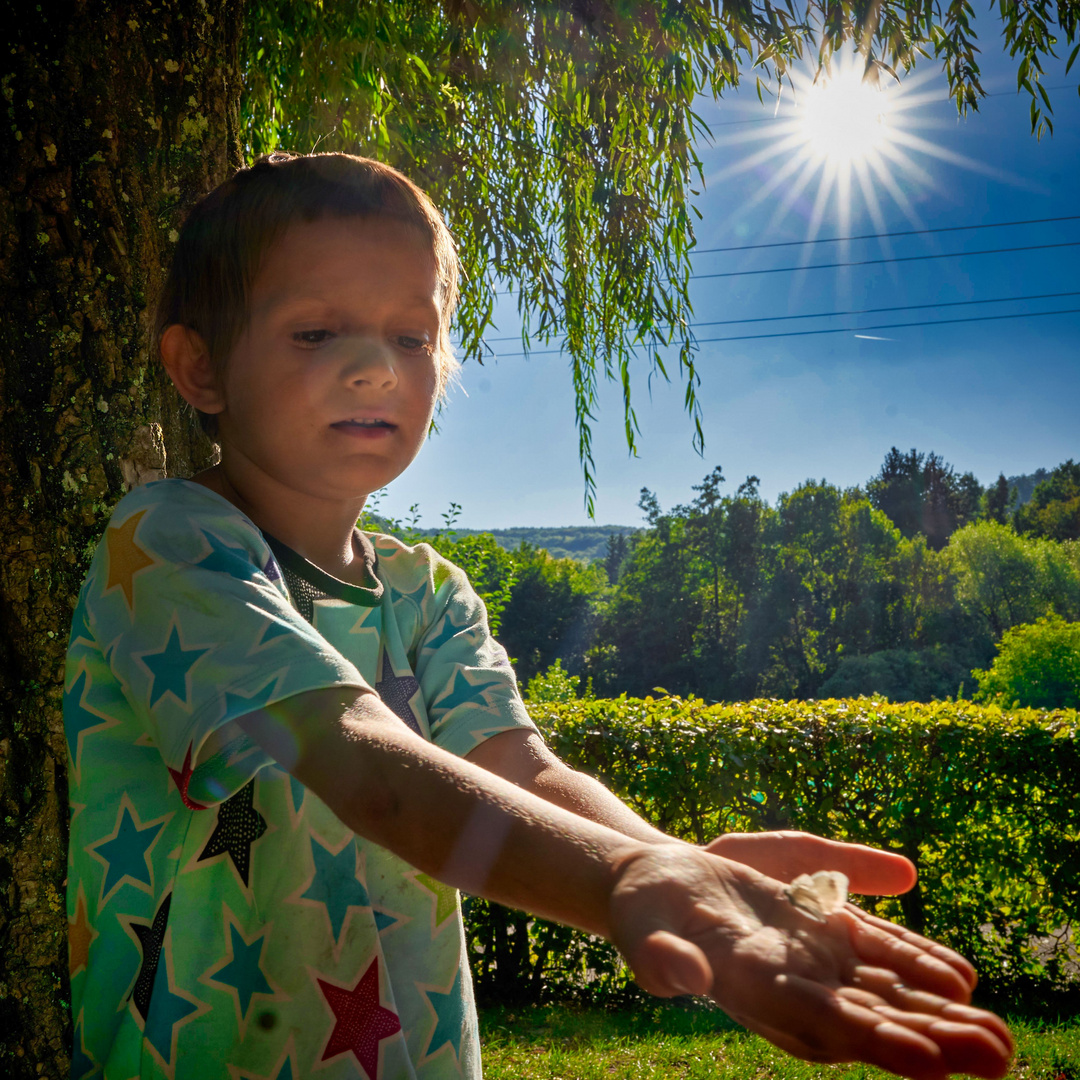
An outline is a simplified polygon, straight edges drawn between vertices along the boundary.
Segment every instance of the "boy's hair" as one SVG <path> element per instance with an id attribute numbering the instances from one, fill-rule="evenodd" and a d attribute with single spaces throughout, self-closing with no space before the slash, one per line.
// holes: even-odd
<path id="1" fill-rule="evenodd" d="M 457 366 L 449 343 L 449 325 L 458 297 L 459 264 L 454 242 L 436 207 L 421 189 L 395 169 L 374 160 L 342 153 L 299 155 L 277 152 L 262 156 L 250 166 L 239 170 L 196 204 L 183 225 L 155 315 L 155 341 L 158 346 L 166 327 L 177 323 L 196 331 L 206 344 L 215 374 L 221 379 L 227 359 L 248 321 L 250 291 L 266 253 L 293 222 L 312 222 L 324 217 L 388 217 L 416 227 L 430 243 L 435 262 L 441 301 L 440 336 L 437 345 L 440 396 Z M 212 437 L 217 435 L 217 417 L 196 410 L 202 430 Z"/>

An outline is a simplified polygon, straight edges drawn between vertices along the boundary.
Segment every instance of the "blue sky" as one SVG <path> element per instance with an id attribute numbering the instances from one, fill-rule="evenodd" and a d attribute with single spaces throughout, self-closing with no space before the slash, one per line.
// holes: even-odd
<path id="1" fill-rule="evenodd" d="M 637 495 L 644 485 L 656 492 L 664 508 L 692 498 L 691 486 L 720 464 L 732 490 L 752 472 L 769 500 L 813 476 L 848 487 L 874 475 L 891 445 L 940 453 L 960 471 L 971 470 L 984 483 L 1080 456 L 1080 314 L 898 329 L 701 344 L 698 360 L 706 442 L 704 458 L 694 452 L 680 385 L 638 379 L 634 397 L 642 432 L 637 458 L 627 455 L 616 387 L 604 391 L 594 434 L 598 484 L 595 523 L 641 524 Z M 1038 141 L 1029 134 L 1027 97 L 1015 95 L 1015 78 L 989 35 L 983 44 L 986 99 L 977 113 L 959 121 L 936 66 L 927 62 L 904 81 L 905 100 L 918 102 L 891 121 L 896 129 L 935 144 L 936 152 L 906 151 L 917 171 L 889 168 L 906 209 L 876 180 L 877 220 L 861 190 L 846 201 L 848 221 L 833 196 L 815 232 L 819 238 L 915 228 L 943 228 L 1079 214 L 1080 108 L 1075 87 L 1054 92 L 1055 135 Z M 412 466 L 379 502 L 381 511 L 401 516 L 416 502 L 425 524 L 435 524 L 452 500 L 462 506 L 459 524 L 470 527 L 588 524 L 573 419 L 573 402 L 566 358 L 550 354 L 523 359 L 510 342 L 498 361 L 466 365 L 433 437 Z M 695 280 L 695 322 L 1080 292 L 1080 247 L 836 269 Z M 697 229 L 699 248 L 805 240 L 809 234 L 817 186 L 813 183 L 784 211 L 792 180 L 754 202 L 791 153 L 733 170 L 783 130 L 789 103 L 759 105 L 751 81 L 743 90 L 706 109 L 715 144 L 699 146 L 709 182 L 698 206 L 704 216 Z M 740 272 L 775 267 L 1080 241 L 1080 220 L 1043 224 L 876 240 L 697 255 L 695 273 Z M 701 328 L 699 338 L 1080 308 L 1080 296 L 820 320 Z M 509 308 L 492 337 L 514 334 L 520 325 Z M 1062 63 L 1049 68 L 1043 85 L 1066 87 Z"/>

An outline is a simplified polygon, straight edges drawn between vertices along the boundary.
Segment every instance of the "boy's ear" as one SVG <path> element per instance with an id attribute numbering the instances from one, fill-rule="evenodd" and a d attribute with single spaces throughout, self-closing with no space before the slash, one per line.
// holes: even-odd
<path id="1" fill-rule="evenodd" d="M 197 332 L 180 324 L 172 324 L 165 329 L 160 340 L 160 352 L 163 364 L 181 396 L 196 409 L 207 414 L 218 414 L 225 409 L 224 396 L 210 361 L 209 352 L 203 339 Z"/>

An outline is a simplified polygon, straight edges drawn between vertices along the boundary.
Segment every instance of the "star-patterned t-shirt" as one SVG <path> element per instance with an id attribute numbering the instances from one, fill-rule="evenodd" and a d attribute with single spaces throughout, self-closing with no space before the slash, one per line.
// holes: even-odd
<path id="1" fill-rule="evenodd" d="M 197 483 L 167 479 L 135 489 L 119 503 L 92 562 L 75 611 L 68 654 L 64 714 L 70 757 L 69 942 L 74 1041 L 72 1077 L 263 1080 L 479 1077 L 480 1059 L 458 893 L 350 831 L 328 807 L 243 734 L 235 718 L 298 693 L 335 686 L 374 687 L 388 707 L 417 733 L 460 756 L 499 731 L 531 727 L 504 650 L 490 637 L 483 605 L 462 572 L 428 547 L 356 532 L 372 586 L 364 588 L 334 579 L 259 529 L 231 503 Z"/>

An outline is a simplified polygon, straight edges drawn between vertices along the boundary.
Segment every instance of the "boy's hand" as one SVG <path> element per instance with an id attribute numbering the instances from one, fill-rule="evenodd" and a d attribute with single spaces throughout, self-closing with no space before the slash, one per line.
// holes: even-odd
<path id="1" fill-rule="evenodd" d="M 956 1071 L 994 1079 L 1005 1074 L 1013 1046 L 1005 1024 L 996 1016 L 968 1005 L 971 983 L 932 943 L 848 906 L 821 925 L 789 903 L 782 883 L 743 865 L 682 845 L 656 845 L 640 850 L 622 865 L 612 896 L 611 918 L 614 941 L 629 961 L 640 985 L 659 996 L 708 994 L 736 1020 L 797 1057 L 822 1062 L 863 1061 L 918 1080 L 938 1080 Z"/>
<path id="2" fill-rule="evenodd" d="M 865 895 L 895 895 L 909 891 L 915 883 L 917 875 L 914 865 L 904 856 L 856 844 L 844 843 L 797 831 L 774 831 L 770 832 L 724 834 L 705 846 L 704 851 L 753 867 L 761 873 L 781 881 L 790 882 L 797 876 L 823 870 L 840 871 L 848 877 L 851 891 Z"/>
<path id="3" fill-rule="evenodd" d="M 707 852 L 748 865 L 763 874 L 787 883 L 801 874 L 812 874 L 819 870 L 840 871 L 848 877 L 850 891 L 867 895 L 896 895 L 908 891 L 914 886 L 917 876 L 915 866 L 903 856 L 860 845 L 834 841 L 799 831 L 777 831 L 757 833 L 733 833 L 722 835 L 704 848 Z M 973 966 L 955 951 L 883 920 L 878 920 L 852 906 L 864 920 L 873 920 L 879 928 L 905 935 L 906 939 L 953 967 L 972 991 L 977 984 L 977 975 Z"/>

